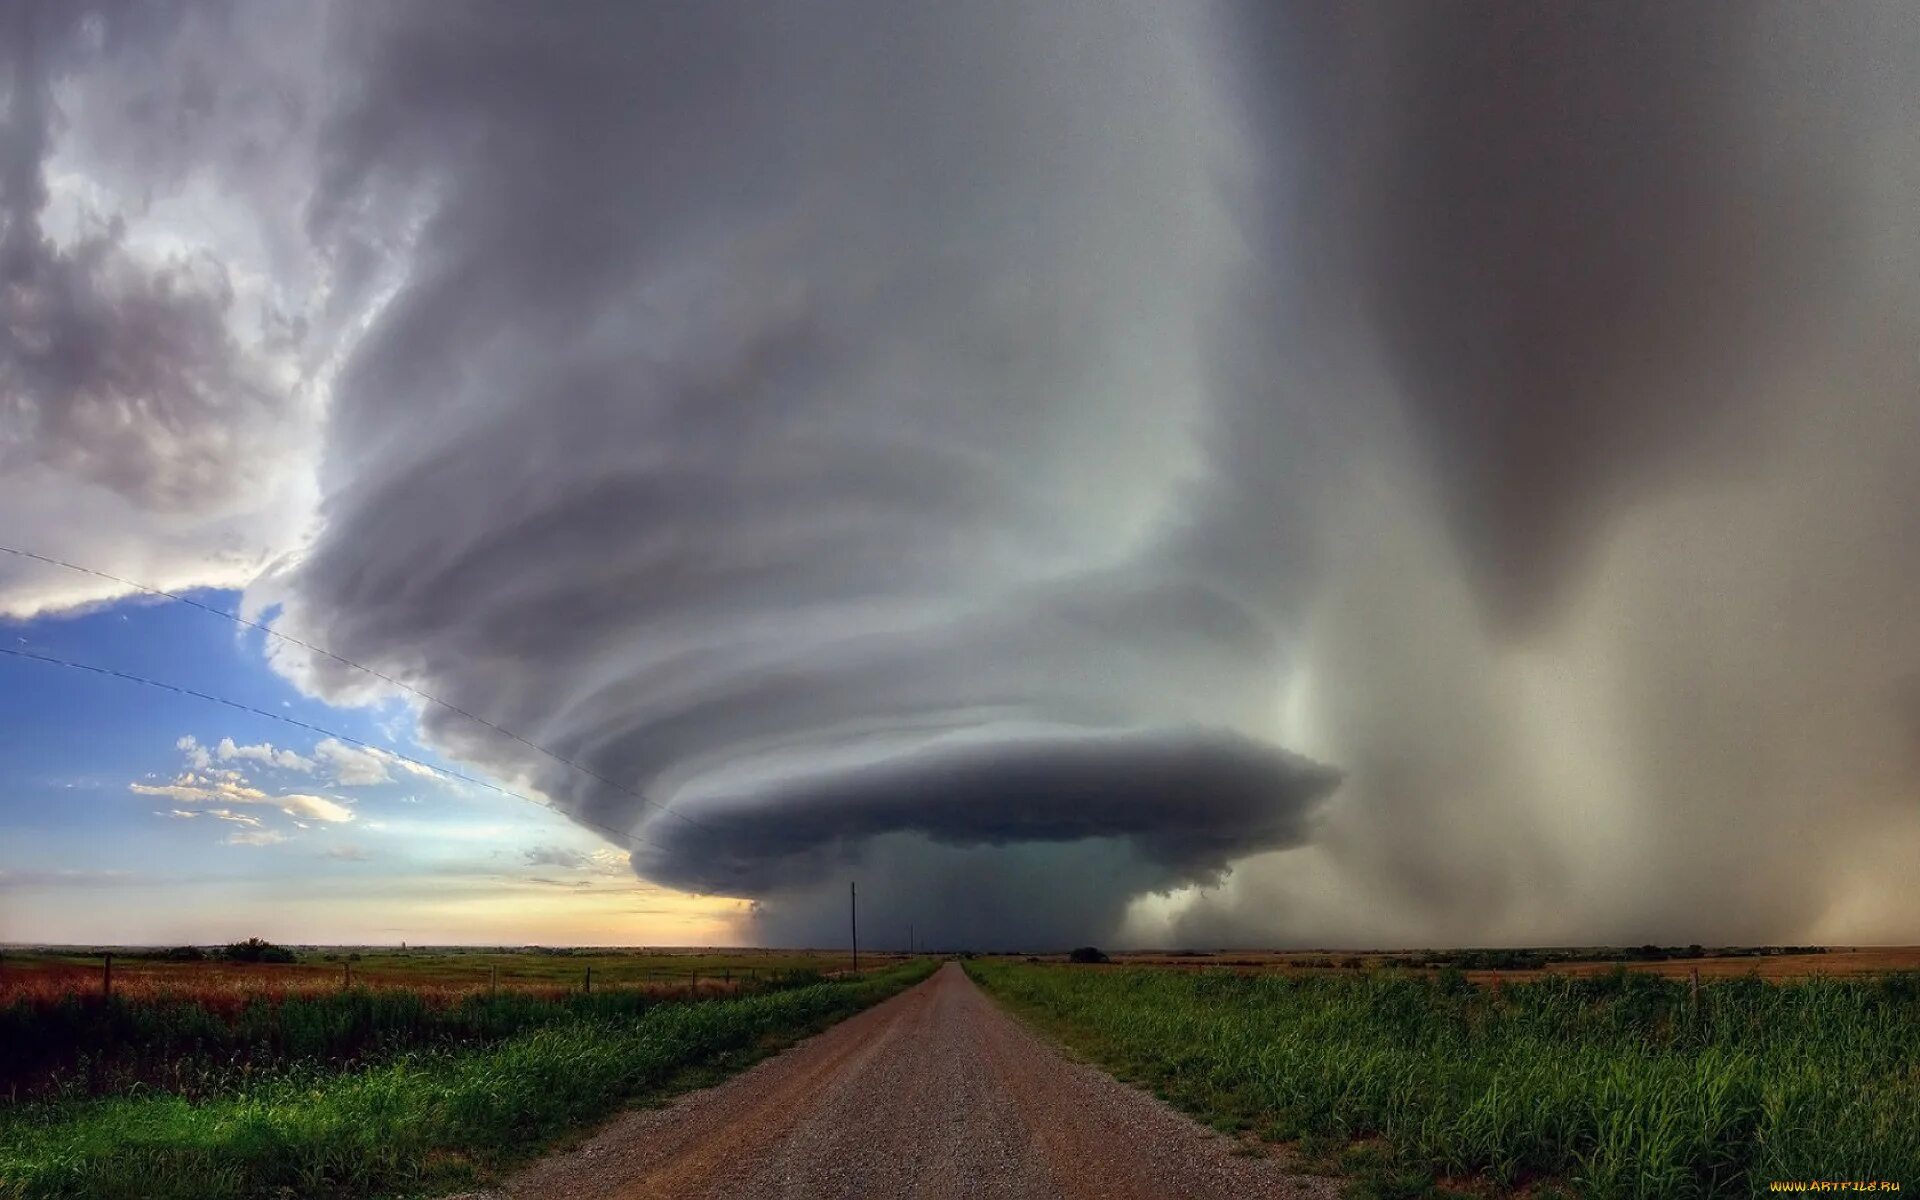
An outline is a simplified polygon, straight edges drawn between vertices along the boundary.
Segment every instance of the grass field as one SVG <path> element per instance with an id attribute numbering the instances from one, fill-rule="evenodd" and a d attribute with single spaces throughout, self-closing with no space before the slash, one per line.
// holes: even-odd
<path id="1" fill-rule="evenodd" d="M 832 973 L 850 968 L 847 952 L 719 949 L 492 949 L 449 947 L 405 949 L 337 946 L 297 948 L 294 963 L 175 962 L 159 958 L 151 948 L 99 947 L 0 951 L 0 1003 L 24 993 L 98 992 L 102 985 L 104 955 L 113 953 L 113 988 L 118 994 L 139 995 L 172 992 L 257 994 L 331 990 L 350 980 L 356 985 L 473 990 L 494 987 L 582 987 L 590 970 L 594 986 L 711 983 L 799 969 Z M 862 966 L 871 968 L 903 960 L 904 955 L 862 954 Z"/>
<path id="2" fill-rule="evenodd" d="M 0 1198 L 416 1195 L 466 1185 L 534 1152 L 553 1139 L 624 1106 L 741 1066 L 927 976 L 931 962 L 906 962 L 826 978 L 821 957 L 786 955 L 761 959 L 749 980 L 693 984 L 690 966 L 679 985 L 655 984 L 632 962 L 628 980 L 584 990 L 526 975 L 511 989 L 441 983 L 410 988 L 376 974 L 373 985 L 315 991 L 299 983 L 298 964 L 278 968 L 196 964 L 200 977 L 172 972 L 150 992 L 121 993 L 116 965 L 115 995 L 44 996 L 45 979 L 20 987 L 0 1011 L 0 1052 L 79 1045 L 79 1055 L 51 1074 L 65 1081 L 53 1093 L 0 1104 Z M 139 1064 L 158 1065 L 160 1077 L 145 1078 Z"/>
<path id="3" fill-rule="evenodd" d="M 1831 947 L 1811 948 L 1735 947 L 1702 949 L 1696 955 L 1683 948 L 1669 948 L 1652 958 L 1616 948 L 1566 948 L 1527 951 L 1337 950 L 1281 951 L 1251 950 L 1124 952 L 1114 955 L 1115 963 L 1212 970 L 1312 972 L 1399 967 L 1436 970 L 1456 964 L 1475 982 L 1522 980 L 1553 974 L 1587 975 L 1608 973 L 1616 967 L 1685 980 L 1696 971 L 1704 978 L 1732 978 L 1755 974 L 1773 980 L 1826 976 L 1877 975 L 1898 971 L 1920 971 L 1920 947 Z M 1065 955 L 1049 955 L 1044 961 L 1064 961 Z"/>
<path id="4" fill-rule="evenodd" d="M 848 968 L 846 955 L 797 952 L 478 952 L 453 950 L 361 951 L 330 949 L 306 952 L 294 963 L 170 962 L 123 950 L 116 955 L 109 985 L 103 955 L 13 952 L 0 962 L 0 1103 L 159 1090 L 198 1099 L 278 1073 L 312 1074 L 390 1058 L 401 1052 L 487 1043 L 547 1025 L 588 1017 L 606 1019 L 636 1015 L 659 1003 L 755 992 L 823 979 Z M 897 959 L 866 957 L 862 965 L 877 970 Z"/>
<path id="5" fill-rule="evenodd" d="M 1077 1050 L 1223 1128 L 1291 1144 L 1358 1179 L 1364 1195 L 1418 1195 L 1435 1190 L 1565 1192 L 1592 1197 L 1689 1197 L 1749 1194 L 1776 1180 L 1886 1180 L 1920 1188 L 1920 975 L 1768 983 L 1757 977 L 1707 980 L 1695 995 L 1688 984 L 1645 973 L 1566 974 L 1477 987 L 1459 970 L 1212 971 L 1022 963 L 1002 959 L 971 961 L 968 969 L 990 992 L 1049 1027 Z"/>

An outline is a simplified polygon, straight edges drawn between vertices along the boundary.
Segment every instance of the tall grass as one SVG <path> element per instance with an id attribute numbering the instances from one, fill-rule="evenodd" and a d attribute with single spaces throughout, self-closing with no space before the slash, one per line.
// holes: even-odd
<path id="1" fill-rule="evenodd" d="M 635 1013 L 585 1008 L 570 1018 L 480 1049 L 420 1051 L 380 1067 L 311 1080 L 277 1079 L 199 1104 L 178 1096 L 124 1097 L 0 1110 L 0 1197 L 12 1200 L 97 1196 L 101 1200 L 394 1195 L 459 1186 L 526 1155 L 554 1137 L 683 1081 L 689 1071 L 733 1068 L 898 991 L 928 974 L 932 964 L 915 964 L 864 977 L 705 1003 L 659 1004 Z"/>
<path id="2" fill-rule="evenodd" d="M 1769 1180 L 1881 1179 L 1920 1187 L 1920 975 L 1844 982 L 1821 978 L 1781 984 L 1739 978 L 1704 984 L 1695 1004 L 1687 984 L 1640 974 L 1548 978 L 1487 990 L 1468 984 L 1456 971 L 1436 980 L 1389 971 L 1341 977 L 1042 966 L 974 961 L 967 967 L 989 990 L 1046 1021 L 1070 1042 L 1125 1075 L 1158 1088 L 1169 1100 L 1228 1127 L 1251 1128 L 1273 1140 L 1385 1140 L 1385 1178 L 1482 1177 L 1503 1188 L 1546 1179 L 1594 1197 L 1705 1197 L 1764 1190 Z"/>
<path id="3" fill-rule="evenodd" d="M 365 987 L 306 990 L 164 989 L 104 998 L 94 991 L 16 991 L 0 1002 L 0 1103 L 34 1098 L 108 1094 L 146 1087 L 199 1098 L 290 1068 L 328 1070 L 409 1050 L 491 1042 L 542 1026 L 575 1020 L 632 1018 L 662 1003 L 791 987 L 821 981 L 817 971 L 778 971 L 748 983 L 608 988 L 591 993 L 553 987 L 507 989 L 496 993 L 438 988 Z"/>

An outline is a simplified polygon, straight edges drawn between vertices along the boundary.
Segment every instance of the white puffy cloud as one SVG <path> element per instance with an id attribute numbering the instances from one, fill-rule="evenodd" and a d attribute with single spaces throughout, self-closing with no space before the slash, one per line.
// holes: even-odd
<path id="1" fill-rule="evenodd" d="M 270 801 L 290 815 L 307 817 L 314 820 L 333 823 L 342 823 L 354 820 L 354 811 L 340 803 L 324 797 L 296 793 L 279 796 Z"/>
<path id="2" fill-rule="evenodd" d="M 331 771 L 335 785 L 347 787 L 373 786 L 393 782 L 393 769 L 417 778 L 440 779 L 439 772 L 380 748 L 352 746 L 333 738 L 327 738 L 314 746 L 314 757 Z"/>
<path id="3" fill-rule="evenodd" d="M 351 808 L 336 800 L 306 793 L 276 794 L 260 789 L 237 770 L 218 768 L 184 771 L 165 784 L 130 783 L 129 790 L 138 795 L 167 797 L 183 804 L 222 805 L 216 808 L 176 809 L 165 815 L 175 819 L 189 819 L 200 815 L 257 828 L 262 824 L 258 817 L 234 811 L 229 805 L 273 806 L 289 816 L 331 823 L 351 822 L 356 817 Z M 285 765 L 288 757 L 311 764 L 311 760 L 264 743 L 256 746 L 235 746 L 231 739 L 221 739 L 217 756 L 223 760 L 238 758 Z M 189 735 L 176 743 L 191 763 L 211 758 L 205 748 Z"/>
<path id="4" fill-rule="evenodd" d="M 200 744 L 194 735 L 188 734 L 182 736 L 176 743 L 176 748 L 184 753 L 190 765 L 198 769 L 207 769 L 211 763 L 210 755 L 206 748 Z"/>
<path id="5" fill-rule="evenodd" d="M 204 802 L 249 803 L 264 802 L 270 799 L 266 793 L 250 786 L 225 779 L 215 779 L 189 773 L 176 777 L 173 782 L 164 785 L 130 784 L 129 789 L 139 795 L 162 796 L 183 802 Z"/>
<path id="6" fill-rule="evenodd" d="M 315 757 L 333 773 L 333 783 L 345 787 L 370 786 L 392 782 L 385 759 L 374 751 L 350 746 L 331 737 L 318 743 L 314 748 Z"/>
<path id="7" fill-rule="evenodd" d="M 313 759 L 305 757 L 290 749 L 279 749 L 267 742 L 251 745 L 236 745 L 230 737 L 223 737 L 216 748 L 216 756 L 223 761 L 238 759 L 257 761 L 280 768 L 312 773 L 317 764 Z"/>

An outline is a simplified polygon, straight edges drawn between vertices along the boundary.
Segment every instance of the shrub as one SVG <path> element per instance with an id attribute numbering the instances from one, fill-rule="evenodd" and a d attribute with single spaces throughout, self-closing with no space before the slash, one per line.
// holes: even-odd
<path id="1" fill-rule="evenodd" d="M 1106 963 L 1110 961 L 1109 956 L 1097 948 L 1090 946 L 1074 948 L 1069 955 L 1069 962 L 1086 964 L 1093 963 Z"/>
<path id="2" fill-rule="evenodd" d="M 297 958 L 291 950 L 265 941 L 257 937 L 251 937 L 242 942 L 230 944 L 222 952 L 222 956 L 229 961 L 252 963 L 293 963 Z"/>

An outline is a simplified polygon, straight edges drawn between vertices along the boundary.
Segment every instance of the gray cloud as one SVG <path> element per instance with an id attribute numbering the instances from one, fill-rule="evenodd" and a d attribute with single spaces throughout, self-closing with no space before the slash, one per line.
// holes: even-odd
<path id="1" fill-rule="evenodd" d="M 523 858 L 526 864 L 535 866 L 548 865 L 572 869 L 579 869 L 588 865 L 592 858 L 584 852 L 564 847 L 554 846 L 534 846 L 523 851 Z"/>
<path id="2" fill-rule="evenodd" d="M 1463 14 L 1398 6 L 1358 17 L 1302 6 L 1263 6 L 1252 14 L 1276 52 L 1254 63 L 1278 133 L 1290 140 L 1282 239 L 1364 312 L 1379 362 L 1431 464 L 1480 597 L 1501 620 L 1535 617 L 1625 498 L 1739 469 L 1737 457 L 1756 448 L 1754 396 L 1806 338 L 1829 335 L 1873 231 L 1858 209 L 1872 164 L 1901 115 L 1886 89 L 1912 77 L 1894 47 L 1913 41 L 1912 20 L 1889 6 L 1864 6 L 1833 23 L 1775 4 L 1730 11 L 1638 2 L 1604 7 L 1485 5 Z"/>
<path id="3" fill-rule="evenodd" d="M 838 937 L 848 872 L 892 915 L 954 942 L 1032 944 L 1113 936 L 1186 941 L 1868 940 L 1920 916 L 1877 869 L 1920 847 L 1912 697 L 1920 422 L 1914 421 L 1920 24 L 1905 7 L 1481 5 L 1468 10 L 1294 5 L 566 6 L 475 5 L 329 10 L 311 72 L 274 68 L 252 9 L 166 9 L 93 48 L 78 16 L 9 95 L 5 243 L 46 301 L 8 334 L 8 454 L 86 485 L 74 529 L 115 525 L 101 491 L 143 514 L 239 503 L 241 445 L 279 420 L 259 394 L 223 288 L 264 272 L 307 324 L 289 369 L 328 403 L 317 537 L 284 513 L 220 528 L 233 559 L 210 562 L 206 526 L 157 557 L 202 581 L 286 551 L 248 597 L 291 632 L 405 679 L 620 782 L 611 788 L 439 711 L 421 717 L 440 749 L 545 793 L 584 822 L 646 838 L 634 865 L 656 880 L 752 896 L 761 935 L 786 942 Z M 74 117 L 67 153 L 96 179 L 190 191 L 206 170 L 264 215 L 239 268 L 173 280 L 152 256 L 121 286 L 132 236 L 47 237 L 51 95 Z M 341 703 L 377 693 L 363 675 L 276 649 L 280 669 Z M 128 413 L 144 439 L 93 431 L 93 412 Z M 132 373 L 158 383 L 132 403 L 103 383 Z M 42 354 L 56 325 L 87 353 Z"/>
<path id="4" fill-rule="evenodd" d="M 288 198 L 301 195 L 302 147 L 312 142 L 296 67 L 274 64 L 261 50 L 310 33 L 314 17 L 274 3 L 255 6 L 30 3 L 8 7 L 0 62 L 0 505 L 13 519 L 14 535 L 37 534 L 40 547 L 170 587 L 244 583 L 295 534 L 313 497 L 310 474 L 299 462 L 315 437 L 303 308 L 313 280 L 303 240 L 284 227 Z M 0 611 L 26 615 L 113 595 L 108 582 L 53 575 L 17 561 L 0 564 Z"/>
<path id="5" fill-rule="evenodd" d="M 425 725 L 449 750 L 522 776 L 592 823 L 639 830 L 647 874 L 760 897 L 762 929 L 803 940 L 838 923 L 831 873 L 841 872 L 955 879 L 953 929 L 1006 942 L 1066 924 L 979 895 L 1052 863 L 1090 868 L 1051 909 L 1109 927 L 1127 899 L 1219 880 L 1236 844 L 1248 862 L 1189 918 L 1254 940 L 1337 927 L 1377 937 L 1800 936 L 1846 900 L 1815 873 L 1782 884 L 1750 864 L 1845 854 L 1901 794 L 1878 713 L 1913 652 L 1892 604 L 1912 575 L 1892 525 L 1914 459 L 1889 398 L 1912 394 L 1890 330 L 1910 327 L 1911 219 L 1889 204 L 1914 161 L 1896 54 L 1913 22 L 1880 9 L 1830 23 L 1771 8 L 1740 14 L 1489 6 L 1452 21 L 1407 9 L 962 9 L 774 15 L 716 5 L 667 18 L 601 11 L 540 23 L 487 7 L 359 21 L 358 105 L 335 117 L 312 227 L 344 244 L 400 244 L 365 214 L 427 207 L 402 288 L 347 369 L 330 430 L 328 532 L 278 588 L 291 627 L 404 675 L 688 814 L 691 825 L 430 712 Z M 1256 800 L 1196 813 L 1125 784 L 1143 746 L 1223 746 L 1236 737 L 1297 748 L 1345 773 L 1308 846 L 1292 850 L 1308 788 L 1224 789 Z M 1122 732 L 1108 771 L 1059 774 L 1033 748 Z M 964 771 L 916 769 L 955 736 L 981 747 Z M 295 661 L 312 687 L 349 697 L 365 682 Z M 1821 543 L 1813 488 L 1860 540 Z M 1187 771 L 1215 779 L 1220 765 L 1196 748 Z M 1738 861 L 1709 861 L 1737 827 Z"/>
<path id="6" fill-rule="evenodd" d="M 265 363 L 242 348 L 227 325 L 237 297 L 227 264 L 207 252 L 173 252 L 144 261 L 127 250 L 123 217 L 82 211 L 82 230 L 59 246 L 43 226 L 51 198 L 46 176 L 57 112 L 53 93 L 63 71 L 83 67 L 75 58 L 113 55 L 118 16 L 67 6 L 28 4 L 10 10 L 7 125 L 0 156 L 0 276 L 4 283 L 4 319 L 0 319 L 0 399 L 6 419 L 0 453 L 10 470 L 35 461 L 160 511 L 205 511 L 262 482 L 258 474 L 285 436 L 280 391 Z M 211 80 L 200 90 L 174 97 L 173 110 L 189 120 L 214 99 Z"/>
<path id="7" fill-rule="evenodd" d="M 699 823 L 656 822 L 652 830 L 666 845 L 634 855 L 640 873 L 693 890 L 752 895 L 818 883 L 861 859 L 867 841 L 889 833 L 917 832 L 938 845 L 974 846 L 1129 839 L 1136 858 L 1165 872 L 1162 886 L 1219 880 L 1236 857 L 1303 842 L 1308 812 L 1338 782 L 1334 772 L 1237 737 L 1110 733 L 1094 735 L 994 739 L 897 755 L 860 767 L 840 767 L 811 778 L 787 778 L 728 795 L 704 797 Z M 1096 879 L 1078 884 L 1090 894 L 1106 891 Z"/>
<path id="8" fill-rule="evenodd" d="M 425 713 L 426 728 L 450 750 L 528 779 L 594 825 L 634 830 L 663 849 L 638 863 L 650 877 L 762 897 L 767 914 L 874 837 L 919 834 L 945 845 L 1116 839 L 1134 848 L 1158 885 L 1218 876 L 1233 844 L 1290 844 L 1325 785 L 1252 747 L 1275 698 L 1275 636 L 1259 614 L 1190 573 L 1133 561 L 1176 511 L 1199 449 L 1190 425 L 1205 408 L 1202 324 L 1237 241 L 1210 181 L 1217 125 L 1200 52 L 1201 17 L 1140 6 L 1116 21 L 1101 7 L 965 6 L 913 12 L 844 5 L 798 15 L 722 5 L 663 14 L 579 8 L 560 21 L 492 7 L 368 17 L 355 107 L 335 117 L 312 224 L 325 237 L 394 241 L 342 220 L 397 192 L 432 198 L 405 283 L 344 373 L 331 423 L 327 533 L 274 590 L 288 627 L 406 677 L 692 817 L 684 822 L 443 714 Z M 313 687 L 350 696 L 365 682 L 320 663 L 289 662 Z M 1087 881 L 1110 927 L 1130 887 Z M 962 761 L 942 757 L 953 737 L 981 739 Z"/>
<path id="9" fill-rule="evenodd" d="M 1228 410 L 1215 494 L 1195 519 L 1195 546 L 1258 563 L 1299 560 L 1291 521 L 1266 534 L 1245 499 L 1272 496 L 1270 448 L 1309 436 L 1337 466 L 1287 476 L 1308 494 L 1278 509 L 1307 512 L 1314 565 L 1295 640 L 1287 738 L 1347 773 L 1312 849 L 1249 863 L 1223 892 L 1159 929 L 1181 940 L 1249 931 L 1319 942 L 1335 929 L 1361 941 L 1895 938 L 1915 913 L 1886 887 L 1848 869 L 1915 845 L 1917 777 L 1895 699 L 1920 653 L 1900 600 L 1920 579 L 1916 542 L 1898 533 L 1920 474 L 1913 339 L 1920 310 L 1912 284 L 1920 225 L 1899 199 L 1920 179 L 1914 14 L 1891 5 L 1853 8 L 1489 5 L 1458 11 L 1259 6 L 1240 45 L 1243 90 L 1270 140 L 1249 204 L 1277 269 L 1255 324 L 1280 351 L 1234 356 L 1269 395 Z"/>

